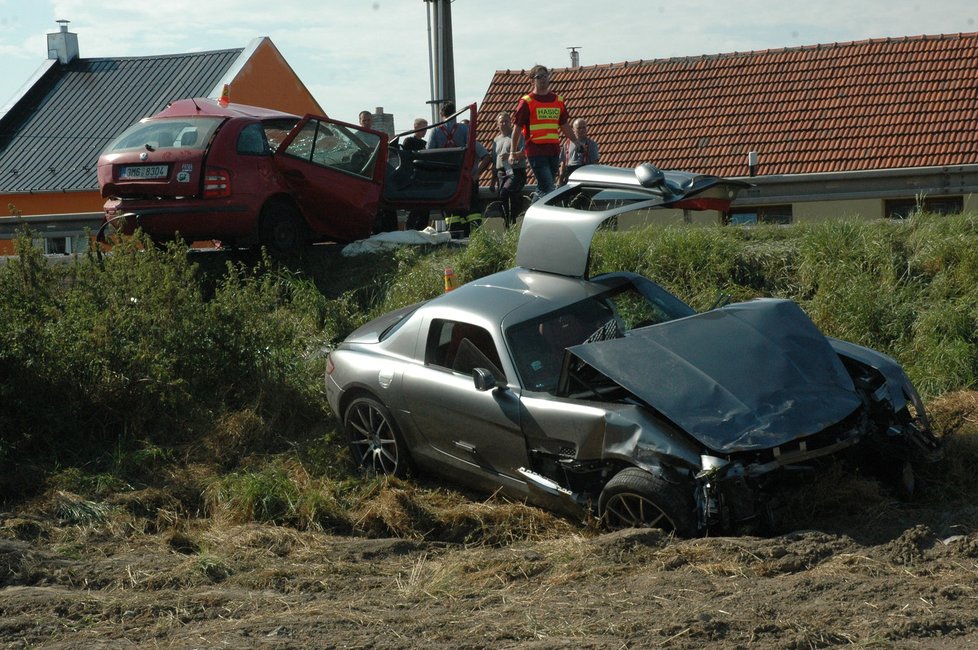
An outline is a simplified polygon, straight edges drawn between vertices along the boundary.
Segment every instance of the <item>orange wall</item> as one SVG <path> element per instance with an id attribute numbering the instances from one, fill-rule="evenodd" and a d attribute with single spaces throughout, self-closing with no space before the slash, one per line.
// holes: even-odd
<path id="1" fill-rule="evenodd" d="M 230 102 L 258 106 L 300 115 L 312 113 L 321 115 L 325 113 L 302 82 L 269 39 L 264 38 L 251 56 L 230 84 Z"/>
<path id="2" fill-rule="evenodd" d="M 100 196 L 98 190 L 90 191 L 60 192 L 42 192 L 26 194 L 0 194 L 0 216 L 12 216 L 12 212 L 7 206 L 11 204 L 23 215 L 66 214 L 88 212 L 102 212 L 105 199 Z"/>

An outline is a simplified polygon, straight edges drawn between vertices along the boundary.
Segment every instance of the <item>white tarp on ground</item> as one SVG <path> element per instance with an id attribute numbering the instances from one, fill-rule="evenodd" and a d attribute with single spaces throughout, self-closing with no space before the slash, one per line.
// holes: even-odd
<path id="1" fill-rule="evenodd" d="M 372 253 L 408 245 L 440 244 L 450 242 L 452 237 L 448 231 L 436 232 L 430 227 L 420 231 L 414 230 L 395 231 L 380 233 L 369 238 L 350 243 L 341 250 L 343 256 L 354 256 L 368 253 Z"/>

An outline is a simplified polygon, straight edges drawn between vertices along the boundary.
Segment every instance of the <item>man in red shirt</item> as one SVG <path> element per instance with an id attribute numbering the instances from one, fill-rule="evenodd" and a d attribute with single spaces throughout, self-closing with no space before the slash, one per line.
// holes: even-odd
<path id="1" fill-rule="evenodd" d="M 511 164 L 525 157 L 536 178 L 538 192 L 541 196 L 553 191 L 560 164 L 560 132 L 577 145 L 577 139 L 570 126 L 568 113 L 562 97 L 550 91 L 550 72 L 545 66 L 535 65 L 530 71 L 529 75 L 533 82 L 533 90 L 518 101 L 513 120 L 512 150 L 509 157 Z"/>

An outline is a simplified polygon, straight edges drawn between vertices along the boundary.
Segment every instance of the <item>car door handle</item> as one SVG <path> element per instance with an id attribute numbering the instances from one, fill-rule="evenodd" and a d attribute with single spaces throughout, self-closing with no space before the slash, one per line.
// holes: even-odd
<path id="1" fill-rule="evenodd" d="M 468 443 L 461 441 L 454 441 L 454 445 L 458 448 L 468 453 L 472 454 L 476 454 L 476 447 Z"/>

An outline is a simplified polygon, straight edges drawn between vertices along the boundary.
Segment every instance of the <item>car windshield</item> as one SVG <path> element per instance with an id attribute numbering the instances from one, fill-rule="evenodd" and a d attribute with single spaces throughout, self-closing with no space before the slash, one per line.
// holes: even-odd
<path id="1" fill-rule="evenodd" d="M 142 149 L 153 150 L 165 148 L 204 149 L 215 131 L 225 118 L 209 116 L 205 117 L 192 117 L 149 119 L 141 121 L 133 125 L 108 146 L 105 153 L 115 153 Z"/>
<path id="2" fill-rule="evenodd" d="M 262 125 L 270 150 L 274 153 L 282 142 L 297 123 L 297 119 L 285 119 L 277 118 L 263 121 Z"/>
<path id="3" fill-rule="evenodd" d="M 643 277 L 631 274 L 609 274 L 594 279 L 610 288 L 602 293 L 512 326 L 506 332 L 507 341 L 523 385 L 527 390 L 553 392 L 556 388 L 566 348 L 585 343 L 625 336 L 632 330 L 692 315 L 696 311 L 655 283 Z"/>

